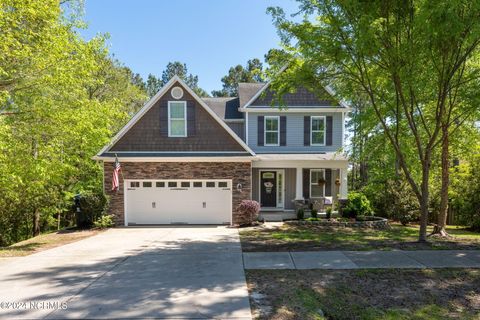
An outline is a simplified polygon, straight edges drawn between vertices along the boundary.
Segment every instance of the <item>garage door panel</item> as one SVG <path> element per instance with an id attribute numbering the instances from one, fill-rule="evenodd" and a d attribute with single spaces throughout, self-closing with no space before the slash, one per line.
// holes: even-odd
<path id="1" fill-rule="evenodd" d="M 150 180 L 152 187 L 143 187 L 144 184 L 142 180 L 137 180 L 141 183 L 133 184 L 140 186 L 136 188 L 127 188 L 125 196 L 126 206 L 126 213 L 127 223 L 132 224 L 165 224 L 178 223 L 201 224 L 218 224 L 231 223 L 232 201 L 231 181 L 219 180 Z"/>

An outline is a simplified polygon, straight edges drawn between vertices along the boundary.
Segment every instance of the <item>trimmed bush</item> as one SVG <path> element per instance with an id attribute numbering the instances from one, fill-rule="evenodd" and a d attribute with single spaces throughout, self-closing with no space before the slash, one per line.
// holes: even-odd
<path id="1" fill-rule="evenodd" d="M 304 210 L 303 208 L 299 208 L 297 211 L 297 219 L 299 220 L 303 220 L 304 218 Z"/>
<path id="2" fill-rule="evenodd" d="M 94 227 L 102 229 L 107 228 L 114 226 L 114 219 L 113 215 L 103 215 L 97 219 L 94 223 Z"/>
<path id="3" fill-rule="evenodd" d="M 331 217 L 332 212 L 332 208 L 330 207 L 326 209 L 326 219 L 330 219 Z"/>
<path id="4" fill-rule="evenodd" d="M 318 216 L 318 210 L 316 209 L 312 209 L 311 212 L 311 217 L 313 218 L 317 218 Z"/>
<path id="5" fill-rule="evenodd" d="M 343 217 L 348 218 L 355 218 L 358 216 L 369 216 L 373 215 L 373 211 L 371 207 L 370 203 L 366 196 L 362 193 L 358 192 L 351 192 L 348 196 L 348 201 L 346 205 L 343 209 Z"/>
<path id="6" fill-rule="evenodd" d="M 76 214 L 76 221 L 77 227 L 82 228 L 91 228 L 97 220 L 105 214 L 108 207 L 108 200 L 104 193 L 85 192 L 80 195 L 80 204 L 81 212 Z"/>
<path id="7" fill-rule="evenodd" d="M 237 208 L 238 214 L 237 216 L 239 225 L 243 226 L 252 225 L 252 223 L 258 220 L 258 217 L 260 209 L 260 205 L 257 201 L 251 200 L 242 200 L 242 201 L 238 206 Z"/>

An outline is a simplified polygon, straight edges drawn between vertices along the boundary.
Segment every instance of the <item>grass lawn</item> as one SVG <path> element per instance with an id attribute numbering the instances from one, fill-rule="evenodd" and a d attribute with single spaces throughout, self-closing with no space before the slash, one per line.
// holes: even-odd
<path id="1" fill-rule="evenodd" d="M 95 229 L 97 230 L 63 230 L 56 232 L 44 234 L 19 242 L 8 247 L 0 247 L 0 258 L 24 256 L 41 251 L 70 243 L 95 235 L 103 231 Z"/>
<path id="2" fill-rule="evenodd" d="M 399 224 L 392 224 L 391 230 L 384 230 L 353 228 L 333 228 L 310 225 L 285 225 L 275 228 L 255 227 L 240 229 L 240 235 L 243 251 L 305 251 L 328 250 L 389 250 L 396 249 L 409 250 L 432 249 L 480 249 L 480 233 L 471 232 L 459 227 L 451 226 L 447 230 L 452 237 L 447 239 L 433 237 L 426 243 L 418 243 L 418 226 L 403 226 Z"/>
<path id="3" fill-rule="evenodd" d="M 480 269 L 450 269 L 400 270 L 344 270 L 340 271 L 326 270 L 250 270 L 246 272 L 251 304 L 254 316 L 258 319 L 334 319 L 338 320 L 349 319 L 381 320 L 408 319 L 424 320 L 457 319 L 467 320 L 480 319 Z"/>

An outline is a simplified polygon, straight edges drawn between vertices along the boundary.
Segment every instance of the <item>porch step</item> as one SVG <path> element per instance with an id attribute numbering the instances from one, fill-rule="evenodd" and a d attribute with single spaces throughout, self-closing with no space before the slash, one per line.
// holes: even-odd
<path id="1" fill-rule="evenodd" d="M 278 212 L 260 212 L 259 216 L 259 220 L 262 221 L 280 222 L 287 219 L 295 219 L 297 215 L 293 212 L 286 212 L 280 211 Z"/>

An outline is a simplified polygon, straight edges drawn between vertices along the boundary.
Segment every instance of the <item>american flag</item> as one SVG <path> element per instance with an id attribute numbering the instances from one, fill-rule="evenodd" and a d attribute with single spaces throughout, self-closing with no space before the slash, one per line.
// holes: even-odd
<path id="1" fill-rule="evenodd" d="M 114 167 L 112 181 L 112 191 L 114 190 L 118 191 L 119 189 L 119 173 L 121 169 L 121 166 L 119 161 L 117 157 L 116 156 Z"/>

